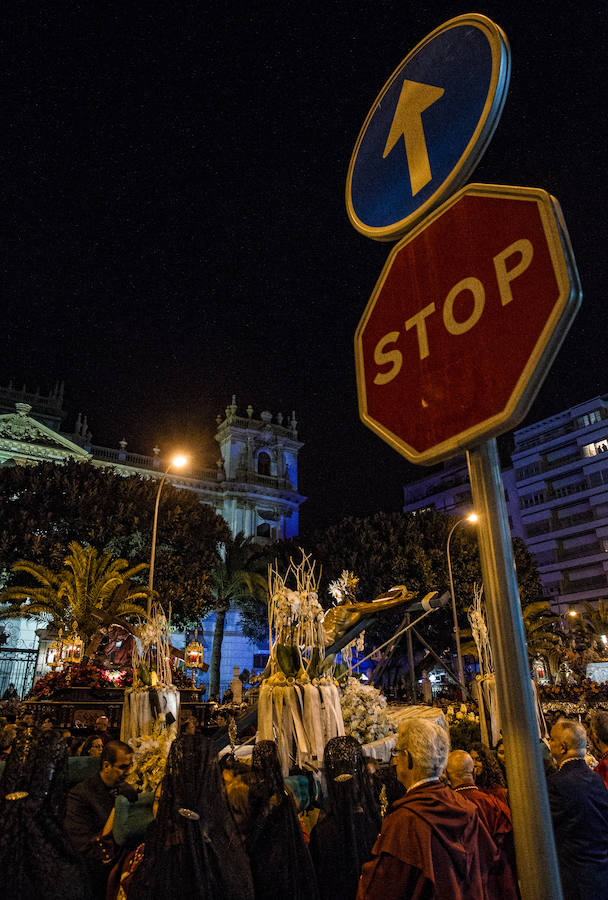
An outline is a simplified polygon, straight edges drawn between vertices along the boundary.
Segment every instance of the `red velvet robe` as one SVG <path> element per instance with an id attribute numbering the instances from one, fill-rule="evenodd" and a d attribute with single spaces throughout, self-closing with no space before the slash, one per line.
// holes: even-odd
<path id="1" fill-rule="evenodd" d="M 608 751 L 602 755 L 594 771 L 601 776 L 607 788 L 608 788 Z"/>
<path id="2" fill-rule="evenodd" d="M 517 900 L 520 896 L 517 879 L 510 807 L 497 796 L 481 790 L 475 786 L 468 787 L 455 790 L 460 795 L 476 805 L 480 817 L 498 848 L 500 857 L 489 873 L 488 884 L 488 895 L 502 900 Z"/>
<path id="3" fill-rule="evenodd" d="M 393 811 L 385 818 L 381 832 L 374 846 L 372 860 L 364 865 L 356 900 L 489 900 L 486 885 L 488 874 L 498 857 L 497 849 L 473 804 L 439 782 L 425 784 L 413 789 L 393 805 Z"/>

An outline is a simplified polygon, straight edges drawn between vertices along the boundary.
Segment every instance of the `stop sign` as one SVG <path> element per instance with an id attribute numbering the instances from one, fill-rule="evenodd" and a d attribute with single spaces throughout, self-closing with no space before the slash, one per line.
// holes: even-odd
<path id="1" fill-rule="evenodd" d="M 469 184 L 392 249 L 354 336 L 360 414 L 363 422 L 407 458 L 415 463 L 432 464 L 515 426 L 526 413 L 576 313 L 582 296 L 572 253 L 557 201 L 541 189 Z"/>

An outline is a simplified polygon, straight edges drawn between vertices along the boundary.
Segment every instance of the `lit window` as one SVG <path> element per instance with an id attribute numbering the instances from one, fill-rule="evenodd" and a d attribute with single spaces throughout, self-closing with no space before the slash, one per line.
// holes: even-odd
<path id="1" fill-rule="evenodd" d="M 602 439 L 602 440 L 588 444 L 583 447 L 583 454 L 585 457 L 589 457 L 597 455 L 608 451 L 608 439 Z"/>

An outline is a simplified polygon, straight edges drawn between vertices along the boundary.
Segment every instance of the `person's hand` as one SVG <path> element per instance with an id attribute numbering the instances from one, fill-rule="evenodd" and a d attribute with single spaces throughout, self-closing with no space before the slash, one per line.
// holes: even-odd
<path id="1" fill-rule="evenodd" d="M 127 782 L 121 782 L 118 786 L 118 794 L 123 796 L 131 803 L 135 803 L 139 797 L 137 789 L 135 788 Z"/>
<path id="2" fill-rule="evenodd" d="M 102 833 L 102 837 L 107 837 L 111 832 L 113 827 L 114 821 L 115 810 L 113 808 L 104 826 Z"/>

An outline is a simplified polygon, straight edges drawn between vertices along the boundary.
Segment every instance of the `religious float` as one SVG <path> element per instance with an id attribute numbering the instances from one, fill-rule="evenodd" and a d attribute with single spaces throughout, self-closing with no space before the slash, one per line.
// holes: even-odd
<path id="1" fill-rule="evenodd" d="M 357 578 L 347 571 L 328 587 L 335 605 L 324 611 L 319 601 L 315 563 L 303 552 L 299 564 L 292 561 L 283 575 L 275 566 L 269 569 L 268 637 L 269 643 L 269 661 L 260 679 L 258 704 L 235 721 L 235 730 L 240 733 L 257 720 L 257 740 L 271 739 L 277 742 L 284 775 L 294 768 L 318 770 L 322 767 L 324 746 L 332 737 L 350 733 L 363 743 L 366 754 L 388 763 L 400 719 L 409 716 L 430 716 L 443 719 L 442 712 L 418 706 L 388 710 L 385 698 L 376 688 L 361 683 L 354 671 L 354 651 L 363 649 L 362 631 L 377 615 L 409 603 L 408 610 L 415 609 L 427 614 L 443 602 L 434 603 L 437 593 L 432 591 L 417 603 L 411 603 L 416 594 L 402 585 L 392 588 L 371 602 L 356 602 Z M 218 731 L 216 742 L 219 751 L 227 752 L 228 728 Z M 243 757 L 250 754 L 252 746 L 243 745 L 236 750 L 237 755 Z M 231 739 L 231 753 L 236 751 Z"/>
<path id="2" fill-rule="evenodd" d="M 436 591 L 413 603 L 415 593 L 400 584 L 368 602 L 357 602 L 357 578 L 347 571 L 328 587 L 333 605 L 325 611 L 318 597 L 319 581 L 313 560 L 303 552 L 300 562 L 291 561 L 284 574 L 276 566 L 269 566 L 268 617 L 269 662 L 247 705 L 235 703 L 211 720 L 214 705 L 202 702 L 201 693 L 185 674 L 205 667 L 202 645 L 195 638 L 182 653 L 171 646 L 169 622 L 158 602 L 153 604 L 149 618 L 135 624 L 122 619 L 105 623 L 85 650 L 76 630 L 67 639 L 60 636 L 49 648 L 46 658 L 53 671 L 39 681 L 22 707 L 39 723 L 49 716 L 57 727 L 92 730 L 100 713 L 108 716 L 110 729 L 133 746 L 139 760 L 158 776 L 170 742 L 177 732 L 180 716 L 214 734 L 218 751 L 231 744 L 232 752 L 248 752 L 236 746 L 239 734 L 255 732 L 257 739 L 276 739 L 285 775 L 294 767 L 320 770 L 326 743 L 334 736 L 353 733 L 366 747 L 367 754 L 388 761 L 400 716 L 430 714 L 426 706 L 389 711 L 384 697 L 373 687 L 363 685 L 356 676 L 355 648 L 363 649 L 363 631 L 376 616 L 399 607 L 425 615 L 441 603 L 435 603 Z M 235 675 L 236 694 L 241 684 Z"/>
<path id="3" fill-rule="evenodd" d="M 202 691 L 194 686 L 194 672 L 205 667 L 202 645 L 195 639 L 182 652 L 171 646 L 169 624 L 160 604 L 154 603 L 149 620 L 135 624 L 124 621 L 103 626 L 88 645 L 86 657 L 76 628 L 65 639 L 60 631 L 47 649 L 46 659 L 51 671 L 38 680 L 27 698 L 21 705 L 22 714 L 30 715 L 36 723 L 42 723 L 47 716 L 59 727 L 72 729 L 76 734 L 92 729 L 99 715 L 107 715 L 110 730 L 125 740 L 151 734 L 158 717 L 172 725 L 174 734 L 181 710 L 198 724 L 205 725 L 211 706 L 202 702 Z"/>

